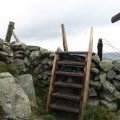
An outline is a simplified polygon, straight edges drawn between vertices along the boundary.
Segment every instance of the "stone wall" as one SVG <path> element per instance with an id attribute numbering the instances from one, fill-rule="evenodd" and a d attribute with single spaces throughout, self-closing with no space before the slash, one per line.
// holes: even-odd
<path id="1" fill-rule="evenodd" d="M 38 86 L 38 88 L 48 88 L 49 84 L 49 80 L 51 75 L 51 70 L 53 62 L 54 54 L 54 53 L 40 47 L 36 46 L 28 46 L 22 43 L 18 42 L 19 43 L 14 42 L 9 44 L 8 43 L 4 43 L 1 39 L 0 41 L 0 66 L 4 64 L 14 64 L 16 67 L 9 72 L 11 72 L 13 76 L 17 76 L 23 74 L 29 73 L 30 74 L 33 76 L 34 82 L 35 87 Z M 98 56 L 96 55 L 93 56 L 93 57 L 91 69 L 91 75 L 89 93 L 89 99 L 88 104 L 97 106 L 98 105 L 103 105 L 107 107 L 113 111 L 118 111 L 120 108 L 119 106 L 120 102 L 120 61 L 100 61 Z"/>
<path id="2" fill-rule="evenodd" d="M 106 61 L 100 61 L 98 57 L 99 56 L 94 55 L 93 57 L 91 71 L 91 78 L 89 92 L 89 101 L 88 103 L 92 105 L 99 105 L 99 104 L 107 107 L 111 110 L 114 111 L 118 111 L 120 109 L 119 105 L 120 107 L 120 60 L 114 61 L 104 60 Z"/>

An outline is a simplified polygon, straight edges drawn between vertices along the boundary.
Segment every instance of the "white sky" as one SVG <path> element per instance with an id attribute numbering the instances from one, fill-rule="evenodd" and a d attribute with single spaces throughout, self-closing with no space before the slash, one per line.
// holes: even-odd
<path id="1" fill-rule="evenodd" d="M 69 50 L 87 50 L 89 38 L 90 26 L 94 26 L 94 50 L 96 53 L 97 46 L 97 42 L 99 38 L 102 38 L 108 41 L 114 46 L 118 48 L 120 48 L 120 21 L 116 23 L 112 24 L 110 20 L 112 16 L 120 12 L 120 0 L 0 0 L 0 33 L 0 37 L 4 39 L 9 21 L 14 21 L 15 23 L 15 31 L 17 35 L 21 41 L 27 44 L 37 45 L 46 48 L 50 50 L 56 50 L 57 47 L 62 47 L 61 26 L 60 28 L 61 23 L 64 23 L 65 25 L 67 36 Z M 107 51 L 112 51 L 114 50 L 109 47 L 110 46 L 104 45 L 104 51 L 109 52 Z"/>

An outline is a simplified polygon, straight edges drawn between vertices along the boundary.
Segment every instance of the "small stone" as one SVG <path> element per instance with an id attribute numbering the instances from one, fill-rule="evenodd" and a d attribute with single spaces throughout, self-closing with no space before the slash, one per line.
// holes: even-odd
<path id="1" fill-rule="evenodd" d="M 105 72 L 106 72 L 112 69 L 114 65 L 113 65 L 111 61 L 101 61 L 100 64 L 99 64 L 101 69 Z"/>
<path id="2" fill-rule="evenodd" d="M 38 51 L 32 51 L 30 55 L 30 60 L 33 61 L 40 57 L 40 52 Z"/>
<path id="3" fill-rule="evenodd" d="M 97 74 L 94 78 L 95 81 L 98 81 L 99 80 L 99 76 Z"/>
<path id="4" fill-rule="evenodd" d="M 104 83 L 106 80 L 106 73 L 102 73 L 104 72 L 100 73 L 99 78 L 101 83 Z"/>
<path id="5" fill-rule="evenodd" d="M 107 100 L 109 102 L 113 102 L 111 101 L 117 100 L 117 98 L 113 96 L 110 92 L 105 92 L 107 91 L 103 92 L 100 94 L 101 98 Z"/>
<path id="6" fill-rule="evenodd" d="M 98 95 L 97 94 L 94 88 L 92 87 L 93 88 L 89 88 L 89 95 L 90 97 L 94 97 Z"/>
<path id="7" fill-rule="evenodd" d="M 98 64 L 100 63 L 100 59 L 98 55 L 93 55 L 92 58 L 93 61 Z"/>
<path id="8" fill-rule="evenodd" d="M 116 79 L 120 81 L 120 75 L 116 75 L 115 78 Z"/>
<path id="9" fill-rule="evenodd" d="M 31 63 L 30 62 L 27 56 L 26 58 L 25 56 L 24 61 L 25 65 L 28 67 L 29 67 Z"/>
<path id="10" fill-rule="evenodd" d="M 100 89 L 102 87 L 102 83 L 101 83 L 98 81 L 90 80 L 90 86 L 94 87 L 96 89 Z"/>
<path id="11" fill-rule="evenodd" d="M 116 89 L 113 93 L 113 97 L 114 96 L 118 99 L 120 99 L 120 91 L 119 93 Z"/>
<path id="12" fill-rule="evenodd" d="M 108 80 L 111 80 L 115 77 L 116 73 L 114 70 L 111 70 L 107 72 L 106 77 Z"/>
<path id="13" fill-rule="evenodd" d="M 91 72 L 95 74 L 99 74 L 99 70 L 96 68 L 91 68 Z"/>
<path id="14" fill-rule="evenodd" d="M 119 71 L 120 73 L 120 60 L 117 60 L 113 62 L 114 68 L 115 71 Z"/>
<path id="15" fill-rule="evenodd" d="M 103 88 L 111 93 L 113 93 L 116 89 L 114 85 L 110 82 L 106 80 L 103 85 Z"/>
<path id="16" fill-rule="evenodd" d="M 113 79 L 115 80 L 112 81 L 118 91 L 120 91 L 120 81 L 118 80 Z"/>
<path id="17" fill-rule="evenodd" d="M 27 48 L 26 49 L 32 52 L 33 51 L 39 51 L 40 49 L 40 47 L 36 46 L 27 46 Z"/>
<path id="18" fill-rule="evenodd" d="M 108 102 L 105 100 L 101 100 L 100 103 L 104 106 L 111 110 L 111 111 L 115 111 L 119 108 L 117 106 L 117 102 Z"/>

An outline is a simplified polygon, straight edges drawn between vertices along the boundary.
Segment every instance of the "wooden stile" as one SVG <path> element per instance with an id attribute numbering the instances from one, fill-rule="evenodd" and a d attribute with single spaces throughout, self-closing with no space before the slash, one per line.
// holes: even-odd
<path id="1" fill-rule="evenodd" d="M 65 29 L 64 24 L 61 25 L 62 31 L 63 44 L 64 51 L 68 51 L 68 47 L 67 42 Z"/>

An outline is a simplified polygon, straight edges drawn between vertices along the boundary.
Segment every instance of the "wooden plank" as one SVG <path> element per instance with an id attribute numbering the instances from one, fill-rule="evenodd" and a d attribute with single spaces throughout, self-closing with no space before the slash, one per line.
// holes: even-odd
<path id="1" fill-rule="evenodd" d="M 64 51 L 68 51 L 68 47 L 67 43 L 66 34 L 64 26 L 64 24 L 61 24 L 62 32 L 63 43 L 63 47 Z"/>
<path id="2" fill-rule="evenodd" d="M 51 98 L 53 93 L 55 78 L 55 72 L 57 68 L 57 62 L 59 58 L 59 55 L 57 54 L 55 54 L 53 65 L 51 77 L 50 82 L 49 90 L 48 94 L 47 103 L 46 113 L 48 113 L 50 111 L 49 107 L 51 102 Z"/>
<path id="3" fill-rule="evenodd" d="M 74 62 L 68 61 L 58 61 L 58 65 L 73 65 L 84 66 L 85 64 L 85 62 L 76 62 L 72 61 Z"/>
<path id="4" fill-rule="evenodd" d="M 51 104 L 50 106 L 52 109 L 64 111 L 78 114 L 79 113 L 79 109 L 69 107 L 69 106 L 58 105 L 56 104 Z"/>
<path id="5" fill-rule="evenodd" d="M 77 88 L 81 89 L 82 87 L 82 85 L 80 84 L 71 83 L 65 82 L 55 82 L 55 85 L 58 86 L 71 88 Z"/>
<path id="6" fill-rule="evenodd" d="M 60 54 L 77 54 L 81 55 L 79 54 L 83 55 L 87 53 L 86 51 L 59 51 L 61 52 L 58 51 L 55 53 Z"/>
<path id="7" fill-rule="evenodd" d="M 84 88 L 82 102 L 83 100 L 81 108 L 81 116 L 80 114 L 79 120 L 83 120 L 83 115 L 86 107 L 88 96 L 89 83 L 90 79 L 90 71 L 91 65 L 92 55 L 93 41 L 93 28 L 91 27 L 90 37 L 89 46 L 87 59 L 86 72 L 85 79 Z"/>
<path id="8" fill-rule="evenodd" d="M 78 73 L 71 72 L 67 72 L 57 71 L 56 74 L 59 75 L 70 76 L 83 77 L 84 74 L 80 72 Z"/>
<path id="9" fill-rule="evenodd" d="M 74 101 L 77 101 L 77 103 L 80 99 L 80 97 L 75 95 L 73 95 L 62 93 L 57 92 L 53 94 L 53 96 L 59 98 L 66 99 Z"/>

